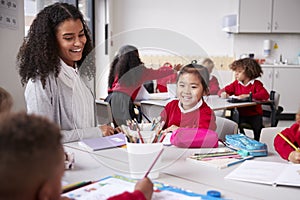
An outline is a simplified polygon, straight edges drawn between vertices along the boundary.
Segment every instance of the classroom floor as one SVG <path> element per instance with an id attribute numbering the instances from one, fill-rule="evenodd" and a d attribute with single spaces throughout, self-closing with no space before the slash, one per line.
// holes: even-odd
<path id="1" fill-rule="evenodd" d="M 277 127 L 289 127 L 294 123 L 296 122 L 293 120 L 279 120 L 279 123 L 278 121 Z M 251 138 L 255 137 L 253 135 L 253 131 L 249 129 L 245 129 L 245 135 L 246 135 Z"/>

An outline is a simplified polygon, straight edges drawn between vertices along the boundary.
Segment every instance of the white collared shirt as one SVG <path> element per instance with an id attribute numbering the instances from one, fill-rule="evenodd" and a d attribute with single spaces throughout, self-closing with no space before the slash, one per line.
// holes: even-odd
<path id="1" fill-rule="evenodd" d="M 182 106 L 180 101 L 178 101 L 178 107 L 179 107 L 181 112 L 185 114 L 186 113 L 188 113 L 196 110 L 200 108 L 203 103 L 202 99 L 200 99 L 200 100 L 194 107 L 187 110 L 185 110 Z"/>
<path id="2" fill-rule="evenodd" d="M 255 79 L 250 80 L 247 84 L 245 84 L 240 81 L 238 81 L 238 83 L 246 87 L 247 86 L 250 84 L 254 84 Z"/>

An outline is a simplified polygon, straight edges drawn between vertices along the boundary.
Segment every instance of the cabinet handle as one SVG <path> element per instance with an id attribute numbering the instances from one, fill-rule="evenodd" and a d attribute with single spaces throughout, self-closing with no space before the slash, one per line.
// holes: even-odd
<path id="1" fill-rule="evenodd" d="M 269 72 L 269 75 L 268 75 L 271 80 L 272 77 L 272 72 Z"/>
<path id="2" fill-rule="evenodd" d="M 277 30 L 278 28 L 278 23 L 276 21 L 275 24 L 274 29 Z"/>
<path id="3" fill-rule="evenodd" d="M 275 77 L 278 78 L 279 77 L 279 73 L 277 69 L 275 72 Z"/>
<path id="4" fill-rule="evenodd" d="M 269 21 L 267 24 L 267 30 L 271 30 L 271 23 Z"/>

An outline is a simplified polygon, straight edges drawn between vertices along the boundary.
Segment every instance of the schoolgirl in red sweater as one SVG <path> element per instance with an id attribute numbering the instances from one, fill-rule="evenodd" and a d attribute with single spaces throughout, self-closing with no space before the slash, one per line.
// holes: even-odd
<path id="1" fill-rule="evenodd" d="M 161 114 L 162 121 L 165 121 L 165 125 L 164 127 L 166 132 L 172 132 L 180 127 L 201 128 L 209 129 L 214 130 L 216 129 L 215 117 L 214 113 L 211 109 L 205 102 L 203 99 L 203 96 L 209 93 L 208 84 L 207 86 L 209 74 L 206 68 L 202 66 L 194 64 L 190 64 L 183 67 L 180 71 L 178 75 L 177 84 L 177 97 L 179 98 L 168 103 L 164 109 Z"/>
<path id="2" fill-rule="evenodd" d="M 112 110 L 113 117 L 115 122 L 115 125 L 119 126 L 123 124 L 126 124 L 126 120 L 133 119 L 137 117 L 134 111 L 134 105 L 133 103 L 136 97 L 141 86 L 145 82 L 156 79 L 171 75 L 177 73 L 171 68 L 167 67 L 163 67 L 157 70 L 145 67 L 144 63 L 140 60 L 139 53 L 137 48 L 131 45 L 124 45 L 119 49 L 118 53 L 111 64 L 108 82 L 108 95 L 106 101 L 110 103 Z"/>
<path id="3" fill-rule="evenodd" d="M 234 95 L 241 99 L 249 97 L 251 92 L 252 95 L 252 99 L 259 100 L 266 100 L 270 97 L 268 91 L 264 88 L 263 83 L 256 79 L 256 78 L 260 77 L 263 72 L 260 65 L 253 59 L 249 58 L 243 58 L 245 59 L 240 59 L 233 62 L 230 67 L 235 73 L 235 81 L 219 91 L 218 95 L 222 97 L 226 98 L 232 95 Z M 263 112 L 260 104 L 256 104 L 258 105 L 252 106 L 242 107 L 238 108 L 239 114 L 239 123 L 240 132 L 244 133 L 243 127 L 240 126 L 242 123 L 246 123 L 250 124 L 253 130 L 254 134 L 254 139 L 259 141 L 261 129 L 263 128 L 262 120 L 262 116 Z"/>
<path id="4" fill-rule="evenodd" d="M 298 151 L 297 151 L 282 138 L 278 135 L 277 135 L 274 140 L 274 145 L 275 149 L 283 159 L 290 161 L 294 163 L 300 164 L 300 152 Z M 294 123 L 291 127 L 284 129 L 281 133 L 291 142 L 297 147 L 299 148 L 300 146 L 300 111 L 299 111 L 296 116 L 296 123 Z"/>

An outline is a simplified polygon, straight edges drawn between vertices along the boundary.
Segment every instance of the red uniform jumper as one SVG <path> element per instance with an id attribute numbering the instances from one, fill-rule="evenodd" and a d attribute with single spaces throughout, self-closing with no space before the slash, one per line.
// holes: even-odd
<path id="1" fill-rule="evenodd" d="M 143 72 L 140 78 L 138 79 L 137 79 L 136 83 L 130 86 L 121 85 L 119 81 L 119 78 L 116 76 L 111 88 L 108 89 L 108 93 L 115 92 L 115 91 L 124 93 L 131 97 L 133 101 L 134 101 L 140 88 L 143 83 L 149 81 L 149 80 L 153 80 L 165 77 L 171 75 L 175 74 L 174 70 L 168 67 L 161 67 L 160 69 L 156 70 L 149 68 L 144 67 Z"/>
<path id="2" fill-rule="evenodd" d="M 269 95 L 268 91 L 264 88 L 262 83 L 258 80 L 252 80 L 246 85 L 243 84 L 237 80 L 234 81 L 234 82 L 227 86 L 223 89 L 219 91 L 219 95 L 224 91 L 224 89 L 227 94 L 231 95 L 240 96 L 239 95 L 252 93 L 252 99 L 259 100 L 268 100 L 269 96 Z M 256 104 L 258 105 L 242 107 L 238 108 L 239 114 L 239 125 L 243 123 L 246 123 L 250 124 L 253 130 L 254 134 L 254 139 L 258 141 L 259 141 L 260 135 L 261 130 L 263 126 L 262 123 L 262 113 L 263 113 L 261 104 Z M 240 130 L 243 134 L 244 133 L 244 129 L 240 126 Z"/>
<path id="3" fill-rule="evenodd" d="M 198 128 L 203 128 L 212 130 L 216 130 L 215 115 L 214 113 L 208 105 L 203 101 L 202 105 L 197 109 L 193 111 L 186 113 L 182 113 L 178 105 L 179 100 L 174 100 L 170 102 L 169 102 L 164 109 L 161 114 L 162 120 L 164 120 L 165 124 L 164 128 L 170 127 L 171 125 L 175 125 L 179 127 Z"/>
<path id="4" fill-rule="evenodd" d="M 274 145 L 275 149 L 279 154 L 282 158 L 288 160 L 289 154 L 293 151 L 295 151 L 295 149 L 288 144 L 281 136 L 277 135 L 274 140 Z M 299 147 L 300 145 L 300 123 L 298 122 L 296 123 L 295 123 L 289 128 L 287 128 L 281 132 L 283 135 L 297 147 Z"/>
<path id="5" fill-rule="evenodd" d="M 219 90 L 220 90 L 219 83 L 216 77 L 215 76 L 211 76 L 210 80 L 209 81 L 209 94 L 212 95 L 217 95 Z"/>

